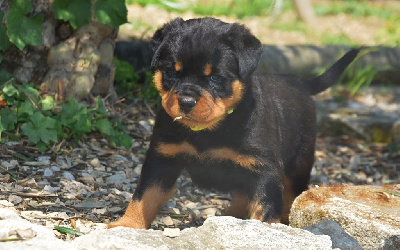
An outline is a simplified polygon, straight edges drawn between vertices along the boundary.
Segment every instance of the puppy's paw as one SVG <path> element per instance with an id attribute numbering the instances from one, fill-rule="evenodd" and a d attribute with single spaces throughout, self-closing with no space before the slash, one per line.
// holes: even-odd
<path id="1" fill-rule="evenodd" d="M 134 220 L 131 218 L 127 216 L 124 216 L 119 219 L 118 220 L 107 225 L 107 228 L 123 227 L 128 227 L 138 229 L 145 229 L 147 228 L 144 224 Z"/>

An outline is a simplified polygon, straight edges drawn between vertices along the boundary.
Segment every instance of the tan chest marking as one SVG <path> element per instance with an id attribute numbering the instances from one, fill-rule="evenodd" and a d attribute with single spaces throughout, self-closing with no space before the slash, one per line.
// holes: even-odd
<path id="1" fill-rule="evenodd" d="M 249 155 L 241 154 L 232 149 L 226 147 L 211 149 L 201 152 L 198 151 L 194 146 L 187 142 L 183 142 L 181 143 L 159 143 L 156 148 L 157 152 L 164 156 L 169 157 L 174 157 L 183 154 L 198 158 L 200 160 L 204 161 L 211 160 L 215 160 L 219 161 L 226 160 L 234 162 L 242 167 L 254 172 L 260 172 L 254 167 L 258 165 L 262 165 L 264 164 L 254 157 Z"/>

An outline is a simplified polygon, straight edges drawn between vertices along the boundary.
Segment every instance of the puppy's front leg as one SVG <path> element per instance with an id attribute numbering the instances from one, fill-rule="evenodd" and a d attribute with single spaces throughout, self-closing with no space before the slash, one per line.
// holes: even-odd
<path id="1" fill-rule="evenodd" d="M 139 183 L 131 200 L 123 216 L 118 220 L 108 225 L 108 229 L 119 226 L 130 227 L 140 229 L 146 229 L 150 227 L 151 223 L 155 218 L 158 212 L 174 193 L 176 180 L 182 169 L 179 164 L 175 164 L 174 159 L 168 158 L 161 158 L 155 153 L 153 148 L 150 147 L 143 166 Z"/>
<path id="2" fill-rule="evenodd" d="M 266 222 L 271 223 L 279 223 L 281 219 L 282 214 L 283 194 L 283 184 L 281 179 L 273 176 L 268 176 L 262 178 L 259 182 L 255 191 L 255 192 L 250 199 L 249 206 L 249 213 L 250 219 L 255 219 Z"/>

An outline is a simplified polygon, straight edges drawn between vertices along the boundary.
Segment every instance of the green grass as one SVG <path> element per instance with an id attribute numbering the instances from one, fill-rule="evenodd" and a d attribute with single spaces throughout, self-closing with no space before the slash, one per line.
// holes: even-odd
<path id="1" fill-rule="evenodd" d="M 127 0 L 128 5 L 134 3 L 144 6 L 150 4 L 157 5 L 169 11 L 175 11 L 180 12 L 187 11 L 191 11 L 196 14 L 202 15 L 225 16 L 235 16 L 240 19 L 245 17 L 252 16 L 265 16 L 271 14 L 274 6 L 275 0 L 232 0 L 226 1 L 216 0 L 212 1 L 208 0 L 200 0 L 192 4 L 186 1 L 166 0 L 151 0 L 147 1 L 143 0 Z M 287 10 L 291 8 L 291 1 L 284 1 L 283 10 Z"/>
<path id="2" fill-rule="evenodd" d="M 316 15 L 322 15 L 320 16 L 329 15 L 348 14 L 357 17 L 367 17 L 374 16 L 383 19 L 387 20 L 395 16 L 395 13 L 385 6 L 377 4 L 371 3 L 370 1 L 362 0 L 357 1 L 332 1 L 327 5 L 323 5 L 316 3 L 313 4 Z"/>
<path id="3" fill-rule="evenodd" d="M 157 5 L 169 11 L 179 11 L 177 12 L 191 11 L 198 15 L 231 16 L 235 16 L 239 18 L 242 18 L 250 16 L 260 16 L 271 15 L 276 0 L 206 0 L 190 1 L 168 0 L 126 0 L 127 4 L 131 4 L 135 3 L 144 6 L 150 4 Z M 381 2 L 376 3 L 366 0 L 357 0 L 353 1 L 347 0 L 345 1 L 329 1 L 329 3 L 320 3 L 316 1 L 313 2 L 314 9 L 316 14 L 321 16 L 328 15 L 348 14 L 357 17 L 368 17 L 373 16 L 388 20 L 398 15 L 396 9 L 391 9 L 386 5 L 379 3 Z M 293 10 L 292 2 L 288 0 L 284 0 L 283 11 Z"/>
<path id="4" fill-rule="evenodd" d="M 197 14 L 204 15 L 226 16 L 233 15 L 239 18 L 242 18 L 250 16 L 265 16 L 271 14 L 274 6 L 274 0 L 233 0 L 229 1 L 199 1 L 198 5 L 193 8 L 193 12 Z M 286 3 L 284 8 L 287 8 L 289 1 L 285 1 Z"/>
<path id="5" fill-rule="evenodd" d="M 339 15 L 341 14 L 350 15 L 357 18 L 374 17 L 385 20 L 386 24 L 379 31 L 375 39 L 378 43 L 393 46 L 400 45 L 400 4 L 394 4 L 390 5 L 380 1 L 375 2 L 366 0 L 348 0 L 344 1 L 332 0 L 330 1 L 313 1 L 313 6 L 316 14 L 321 16 L 328 15 Z M 174 0 L 127 0 L 128 4 L 136 3 L 145 6 L 149 4 L 157 5 L 168 11 L 181 12 L 190 11 L 196 14 L 206 16 L 233 16 L 239 19 L 252 16 L 271 16 L 274 8 L 275 0 L 198 0 L 194 1 Z M 276 18 L 268 28 L 286 32 L 292 32 L 294 31 L 309 35 L 311 41 L 317 40 L 323 44 L 354 44 L 346 34 L 333 35 L 324 33 L 320 34 L 316 34 L 302 22 L 294 18 L 295 13 L 292 1 L 288 0 L 283 0 L 284 5 L 282 11 L 285 17 L 287 12 L 291 12 L 293 17 L 288 20 L 285 18 Z M 144 24 L 132 22 L 136 26 L 140 26 Z"/>
<path id="6" fill-rule="evenodd" d="M 400 21 L 400 17 L 394 17 L 392 18 L 386 22 L 385 26 L 380 29 L 378 33 L 376 38 L 379 43 L 383 44 L 387 44 L 391 45 L 398 46 L 400 45 L 400 24 L 399 26 Z"/>
<path id="7" fill-rule="evenodd" d="M 334 45 L 341 44 L 351 44 L 355 45 L 353 43 L 347 35 L 343 34 L 337 35 L 333 35 L 329 33 L 324 33 L 321 35 L 320 42 L 323 44 L 336 44 Z"/>

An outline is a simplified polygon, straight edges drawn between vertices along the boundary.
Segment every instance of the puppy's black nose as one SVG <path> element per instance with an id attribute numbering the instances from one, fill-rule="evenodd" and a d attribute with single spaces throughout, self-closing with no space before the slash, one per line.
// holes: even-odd
<path id="1" fill-rule="evenodd" d="M 197 103 L 197 101 L 194 97 L 186 96 L 180 96 L 178 99 L 180 108 L 182 112 L 187 113 L 188 113 L 194 108 Z"/>

